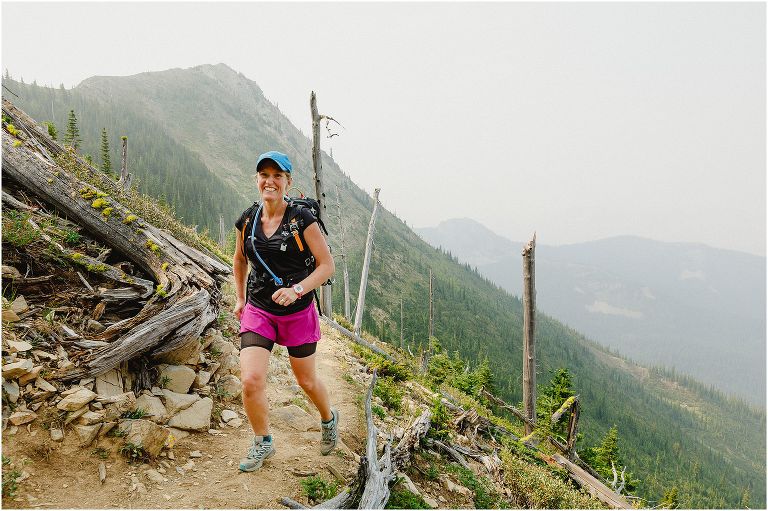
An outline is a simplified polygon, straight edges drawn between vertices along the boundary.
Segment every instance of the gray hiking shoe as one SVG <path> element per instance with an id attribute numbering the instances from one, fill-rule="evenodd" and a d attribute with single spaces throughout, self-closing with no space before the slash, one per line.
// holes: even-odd
<path id="1" fill-rule="evenodd" d="M 321 422 L 322 437 L 321 450 L 322 455 L 327 455 L 333 451 L 337 443 L 339 414 L 337 410 L 332 408 L 331 411 L 333 416 L 332 421 L 328 424 Z"/>
<path id="2" fill-rule="evenodd" d="M 255 436 L 252 445 L 249 449 L 247 457 L 240 460 L 239 470 L 245 472 L 250 472 L 260 469 L 264 460 L 274 455 L 276 451 L 273 445 L 272 439 L 265 441 L 263 436 Z"/>

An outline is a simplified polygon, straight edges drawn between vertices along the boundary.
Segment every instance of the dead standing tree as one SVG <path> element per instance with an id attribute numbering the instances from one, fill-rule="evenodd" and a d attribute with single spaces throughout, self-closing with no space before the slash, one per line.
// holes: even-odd
<path id="1" fill-rule="evenodd" d="M 350 311 L 350 301 L 349 280 L 349 276 L 345 250 L 344 237 L 344 227 L 342 219 L 339 188 L 337 184 L 336 188 L 337 202 L 338 218 L 340 234 L 340 242 L 341 248 L 340 255 L 342 262 L 344 293 L 344 316 L 347 321 L 351 320 Z"/>
<path id="2" fill-rule="evenodd" d="M 523 260 L 523 323 L 524 336 L 523 359 L 523 401 L 525 415 L 530 422 L 525 422 L 525 429 L 526 435 L 530 435 L 534 429 L 531 423 L 536 424 L 536 375 L 535 352 L 535 252 L 536 233 L 534 233 L 533 239 L 527 243 L 522 252 Z"/>
<path id="3" fill-rule="evenodd" d="M 4 130 L 2 134 L 2 177 L 37 196 L 89 232 L 97 239 L 124 255 L 155 280 L 157 290 L 152 294 L 153 282 L 125 276 L 124 271 L 102 262 L 94 266 L 101 276 L 124 286 L 106 291 L 121 302 L 149 298 L 136 315 L 112 325 L 91 339 L 110 343 L 83 356 L 78 368 L 54 375 L 57 379 L 70 380 L 100 374 L 140 355 L 161 355 L 196 342 L 202 330 L 217 317 L 220 286 L 232 274 L 229 266 L 173 237 L 169 232 L 155 227 L 132 213 L 114 198 L 126 192 L 120 185 L 73 154 L 73 158 L 99 183 L 98 187 L 82 181 L 52 158 L 65 150 L 54 141 L 26 114 L 4 99 L 3 111 L 27 137 L 23 145 L 15 147 L 11 136 Z M 85 254 L 73 255 L 71 260 L 88 262 Z"/>
<path id="4" fill-rule="evenodd" d="M 310 102 L 312 121 L 312 156 L 316 195 L 320 208 L 317 214 L 318 218 L 323 218 L 326 210 L 326 197 L 323 186 L 321 153 L 320 152 L 320 123 L 322 120 L 338 122 L 330 116 L 318 114 L 316 96 L 313 90 L 311 93 Z M 320 295 L 320 301 L 327 316 L 332 318 L 332 290 L 330 282 L 321 286 Z"/>
<path id="5" fill-rule="evenodd" d="M 121 139 L 122 143 L 121 156 L 121 168 L 119 182 L 124 190 L 129 190 L 131 186 L 132 179 L 132 175 L 128 173 L 127 168 L 127 136 L 122 136 Z"/>
<path id="6" fill-rule="evenodd" d="M 360 334 L 364 309 L 365 299 L 372 247 L 376 218 L 379 202 L 378 198 L 380 189 L 376 188 L 373 195 L 374 203 L 373 210 L 369 224 L 363 265 L 359 291 L 356 307 L 356 312 L 354 326 L 354 334 L 359 337 Z"/>

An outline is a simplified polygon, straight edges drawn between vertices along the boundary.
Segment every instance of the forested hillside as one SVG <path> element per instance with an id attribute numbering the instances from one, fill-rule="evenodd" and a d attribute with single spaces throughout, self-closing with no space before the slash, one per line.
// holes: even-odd
<path id="1" fill-rule="evenodd" d="M 698 244 L 664 242 L 630 236 L 619 236 L 601 240 L 559 246 L 537 245 L 537 288 L 540 296 L 536 307 L 602 344 L 645 365 L 673 368 L 760 407 L 765 406 L 766 350 L 766 259 L 760 256 Z M 472 219 L 453 219 L 442 222 L 436 227 L 415 230 L 431 245 L 449 250 L 461 261 L 476 267 L 480 273 L 512 294 L 522 295 L 522 274 L 518 256 L 524 243 L 502 238 Z"/>
<path id="2" fill-rule="evenodd" d="M 65 129 L 65 114 L 74 108 L 80 121 L 84 149 L 99 163 L 97 147 L 102 126 L 114 135 L 112 162 L 118 162 L 117 149 L 120 134 L 129 136 L 129 152 L 136 161 L 152 162 L 145 168 L 159 180 L 145 191 L 164 196 L 187 221 L 214 227 L 221 212 L 230 226 L 238 213 L 258 197 L 250 177 L 257 154 L 270 149 L 284 150 L 294 161 L 296 185 L 312 195 L 310 141 L 266 100 L 256 84 L 222 64 L 124 77 L 95 77 L 68 91 L 45 89 L 8 80 L 4 82 L 20 97 L 13 101 L 38 120 L 55 120 L 60 137 Z M 683 382 L 627 363 L 559 323 L 541 314 L 537 327 L 537 351 L 540 383 L 545 383 L 558 367 L 568 367 L 582 401 L 580 450 L 596 445 L 614 424 L 618 427 L 621 457 L 640 482 L 637 492 L 655 506 L 665 492 L 676 486 L 682 507 L 740 507 L 746 490 L 754 507 L 765 505 L 765 414 L 701 390 L 695 383 Z M 477 363 L 487 358 L 501 395 L 510 402 L 519 402 L 522 359 L 521 302 L 446 253 L 431 247 L 392 214 L 382 209 L 377 224 L 363 327 L 390 342 L 400 342 L 400 304 L 403 300 L 405 340 L 415 349 L 427 343 L 428 270 L 435 274 L 435 334 L 445 348 Z M 334 198 L 336 185 L 341 193 L 353 302 L 358 286 L 371 198 L 351 181 L 327 155 L 323 155 L 327 189 Z M 339 229 L 332 200 L 324 217 L 331 233 L 330 243 L 338 249 Z M 188 180 L 193 199 L 171 193 Z M 333 292 L 337 312 L 342 294 L 340 272 Z M 190 170 L 171 160 L 190 162 Z M 144 147 L 152 148 L 150 161 Z"/>

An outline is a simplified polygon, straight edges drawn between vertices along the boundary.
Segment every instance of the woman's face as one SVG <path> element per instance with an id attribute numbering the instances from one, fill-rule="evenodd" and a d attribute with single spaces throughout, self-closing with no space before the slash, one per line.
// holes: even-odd
<path id="1" fill-rule="evenodd" d="M 283 198 L 287 191 L 291 183 L 291 178 L 289 173 L 285 172 L 273 165 L 269 164 L 264 164 L 258 172 L 257 177 L 257 186 L 263 200 L 278 200 Z"/>

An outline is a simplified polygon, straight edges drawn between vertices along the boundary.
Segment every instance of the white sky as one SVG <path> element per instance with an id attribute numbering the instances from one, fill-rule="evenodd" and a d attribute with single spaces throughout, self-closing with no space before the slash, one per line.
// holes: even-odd
<path id="1" fill-rule="evenodd" d="M 309 130 L 309 92 L 316 90 L 320 112 L 336 117 L 347 129 L 322 145 L 366 191 L 380 186 L 382 204 L 415 227 L 431 226 L 453 217 L 471 217 L 512 240 L 523 241 L 536 229 L 540 244 L 565 244 L 627 234 L 667 241 L 690 241 L 766 255 L 766 9 L 764 3 L 334 3 L 2 3 L 2 68 L 30 83 L 72 86 L 93 75 L 120 75 L 223 62 L 252 80 L 307 134 Z"/>

